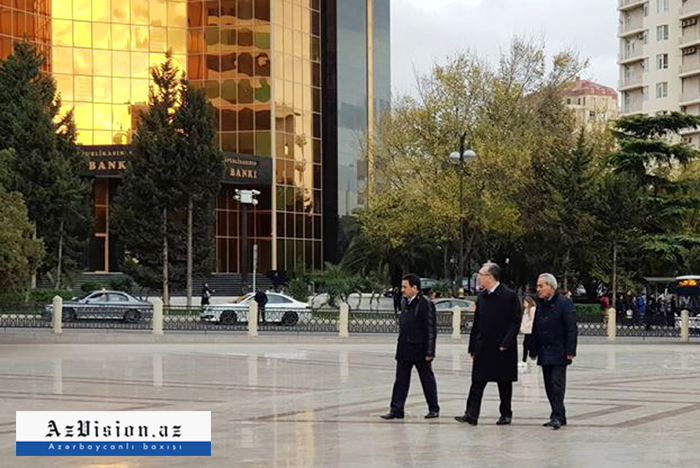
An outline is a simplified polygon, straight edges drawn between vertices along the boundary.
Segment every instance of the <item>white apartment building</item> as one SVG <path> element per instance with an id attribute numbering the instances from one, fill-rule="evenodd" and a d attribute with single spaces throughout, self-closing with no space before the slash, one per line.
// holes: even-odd
<path id="1" fill-rule="evenodd" d="M 617 0 L 620 22 L 618 34 L 620 45 L 619 57 L 620 75 L 618 90 L 621 95 L 621 115 L 647 114 L 652 115 L 672 111 L 680 111 L 700 116 L 700 0 Z M 689 130 L 682 133 L 685 141 L 700 147 L 700 130 Z"/>

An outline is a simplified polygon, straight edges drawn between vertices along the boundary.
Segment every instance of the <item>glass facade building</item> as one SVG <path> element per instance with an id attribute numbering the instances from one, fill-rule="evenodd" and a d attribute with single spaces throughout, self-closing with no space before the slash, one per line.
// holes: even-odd
<path id="1" fill-rule="evenodd" d="M 0 0 L 0 58 L 10 54 L 12 42 L 26 36 L 39 45 L 48 59 L 47 69 L 53 73 L 62 97 L 62 113 L 74 108 L 79 141 L 90 155 L 94 186 L 96 223 L 90 253 L 90 270 L 105 272 L 118 270 L 119 241 L 110 238 L 109 205 L 119 187 L 120 171 L 128 162 L 128 148 L 138 112 L 147 105 L 150 67 L 162 62 L 167 49 L 173 51 L 174 59 L 194 86 L 201 87 L 216 110 L 217 139 L 227 161 L 227 172 L 216 206 L 217 273 L 252 272 L 252 257 L 243 265 L 242 242 L 259 247 L 258 271 L 319 269 L 332 254 L 336 242 L 331 225 L 337 224 L 339 211 L 343 216 L 362 204 L 369 173 L 360 145 L 349 143 L 355 136 L 366 137 L 375 116 L 389 105 L 389 0 L 47 0 L 43 3 L 29 0 Z M 260 190 L 259 204 L 249 210 L 247 223 L 242 222 L 243 211 L 233 196 L 235 188 Z M 249 232 L 240 232 L 245 223 Z"/>

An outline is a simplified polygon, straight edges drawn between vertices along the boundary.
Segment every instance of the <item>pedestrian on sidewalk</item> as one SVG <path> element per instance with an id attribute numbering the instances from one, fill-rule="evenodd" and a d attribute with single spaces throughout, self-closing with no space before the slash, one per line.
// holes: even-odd
<path id="1" fill-rule="evenodd" d="M 478 274 L 479 283 L 482 289 L 477 298 L 473 325 L 470 335 L 468 352 L 473 361 L 471 386 L 464 415 L 455 417 L 457 421 L 473 425 L 477 425 L 484 390 L 488 382 L 497 382 L 500 399 L 500 416 L 496 425 L 511 425 L 512 417 L 512 394 L 513 382 L 518 380 L 518 362 L 517 335 L 521 325 L 522 315 L 521 302 L 516 293 L 500 283 L 501 269 L 496 263 L 488 262 L 482 266 Z"/>
<path id="2" fill-rule="evenodd" d="M 416 366 L 429 410 L 424 419 L 433 419 L 439 417 L 439 410 L 437 388 L 435 376 L 432 367 L 432 363 L 435 357 L 437 330 L 435 305 L 421 293 L 421 286 L 419 277 L 413 274 L 405 275 L 402 281 L 402 292 L 405 299 L 402 304 L 402 309 L 399 321 L 400 328 L 395 358 L 397 362 L 396 373 L 389 413 L 380 417 L 386 420 L 403 419 L 405 402 L 408 394 L 412 369 Z"/>
<path id="3" fill-rule="evenodd" d="M 213 292 L 215 292 L 211 289 L 210 289 L 207 283 L 204 283 L 202 288 L 201 295 L 201 305 L 202 307 L 210 304 L 210 300 Z"/>
<path id="4" fill-rule="evenodd" d="M 557 289 L 558 285 L 555 277 L 548 273 L 543 273 L 537 280 L 538 303 L 534 322 L 531 355 L 536 356 L 542 369 L 546 393 L 551 407 L 550 421 L 544 424 L 545 427 L 551 427 L 556 430 L 567 424 L 566 413 L 564 403 L 567 366 L 571 364 L 576 356 L 577 340 L 577 324 L 575 306 L 570 299 L 558 293 Z"/>
<path id="5" fill-rule="evenodd" d="M 533 298 L 529 296 L 526 296 L 523 301 L 523 313 L 520 331 L 524 335 L 523 346 L 522 367 L 526 368 L 528 360 L 529 350 L 531 346 L 532 332 L 536 310 L 536 304 Z"/>

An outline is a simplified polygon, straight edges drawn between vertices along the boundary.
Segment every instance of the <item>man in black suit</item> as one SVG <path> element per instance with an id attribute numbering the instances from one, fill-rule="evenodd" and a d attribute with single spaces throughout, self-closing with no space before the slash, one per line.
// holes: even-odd
<path id="1" fill-rule="evenodd" d="M 477 425 L 484 390 L 488 382 L 497 382 L 500 396 L 500 417 L 496 424 L 501 425 L 511 424 L 512 412 L 511 406 L 513 382 L 517 381 L 518 376 L 517 367 L 518 360 L 517 345 L 517 335 L 520 329 L 522 314 L 521 302 L 515 293 L 500 283 L 501 268 L 495 263 L 488 262 L 482 266 L 478 274 L 479 282 L 482 289 L 477 299 L 473 325 L 470 336 L 468 352 L 473 360 L 472 373 L 472 382 L 468 397 L 465 415 L 454 418 L 458 421 L 472 425 Z"/>
<path id="2" fill-rule="evenodd" d="M 537 286 L 538 301 L 533 329 L 531 356 L 538 358 L 538 363 L 542 368 L 546 392 L 551 408 L 550 421 L 544 424 L 545 427 L 551 427 L 556 431 L 567 424 L 564 402 L 567 366 L 572 363 L 576 355 L 577 341 L 577 323 L 575 307 L 571 299 L 557 292 L 558 283 L 555 277 L 547 272 L 538 277 Z"/>
<path id="3" fill-rule="evenodd" d="M 438 403 L 436 380 L 431 365 L 435 356 L 436 336 L 437 338 L 436 312 L 434 304 L 421 293 L 420 279 L 415 275 L 409 274 L 402 279 L 402 291 L 405 298 L 400 317 L 400 329 L 395 359 L 397 363 L 396 376 L 389 413 L 380 417 L 386 420 L 404 419 L 404 406 L 408 394 L 411 374 L 414 365 L 417 369 L 429 411 L 424 418 L 429 419 L 438 418 L 440 409 Z"/>

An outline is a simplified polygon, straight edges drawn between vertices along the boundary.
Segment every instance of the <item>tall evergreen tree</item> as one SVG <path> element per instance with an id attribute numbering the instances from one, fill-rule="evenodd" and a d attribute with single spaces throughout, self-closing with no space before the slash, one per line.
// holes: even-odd
<path id="1" fill-rule="evenodd" d="M 192 297 L 192 278 L 194 273 L 207 274 L 213 270 L 215 250 L 214 252 L 215 203 L 224 169 L 223 156 L 218 147 L 214 121 L 214 107 L 209 103 L 203 90 L 191 86 L 189 82 L 183 81 L 181 89 L 181 103 L 176 112 L 174 124 L 180 140 L 178 148 L 181 154 L 178 160 L 182 165 L 180 174 L 183 179 L 183 187 L 187 212 L 186 273 L 187 305 L 191 307 Z M 195 229 L 197 233 L 197 245 L 193 246 Z"/>
<path id="2" fill-rule="evenodd" d="M 0 149 L 13 149 L 16 155 L 13 159 L 9 189 L 21 193 L 27 205 L 29 218 L 33 221 L 36 231 L 35 237 L 43 239 L 47 252 L 42 272 L 52 274 L 55 285 L 60 286 L 62 273 L 78 266 L 90 228 L 90 184 L 79 175 L 87 166 L 86 157 L 77 149 L 75 141 L 76 135 L 72 112 L 59 119 L 60 99 L 56 95 L 56 86 L 52 77 L 42 72 L 44 59 L 31 44 L 24 42 L 15 44 L 14 53 L 5 60 L 0 61 Z"/>
<path id="3" fill-rule="evenodd" d="M 125 247 L 127 259 L 123 269 L 143 286 L 157 287 L 160 278 L 165 304 L 169 303 L 169 268 L 172 261 L 169 257 L 169 251 L 176 234 L 170 227 L 183 193 L 177 160 L 180 154 L 177 148 L 180 140 L 175 130 L 173 123 L 178 102 L 179 73 L 169 52 L 165 62 L 151 71 L 153 83 L 149 95 L 149 104 L 147 110 L 141 114 L 133 142 L 131 155 L 123 183 L 115 204 L 114 216 L 117 232 Z"/>
<path id="4" fill-rule="evenodd" d="M 147 111 L 141 116 L 134 139 L 131 158 L 123 184 L 117 199 L 114 214 L 117 230 L 126 250 L 124 269 L 142 285 L 154 288 L 161 284 L 165 303 L 169 301 L 169 290 L 172 285 L 187 285 L 188 305 L 191 305 L 193 274 L 209 274 L 214 266 L 214 247 L 215 205 L 223 170 L 223 157 L 217 146 L 213 106 L 209 103 L 203 91 L 192 87 L 179 75 L 168 53 L 165 63 L 152 71 L 154 84 Z"/>
<path id="5" fill-rule="evenodd" d="M 673 112 L 665 115 L 624 117 L 616 123 L 616 133 L 620 149 L 610 156 L 610 165 L 614 174 L 623 175 L 635 184 L 640 193 L 643 217 L 637 227 L 641 234 L 637 242 L 640 249 L 639 255 L 647 272 L 658 274 L 674 274 L 683 263 L 689 249 L 700 244 L 700 233 L 688 229 L 687 219 L 694 214 L 700 202 L 696 181 L 681 177 L 688 164 L 700 159 L 699 151 L 680 141 L 679 132 L 683 129 L 700 127 L 700 117 Z"/>

